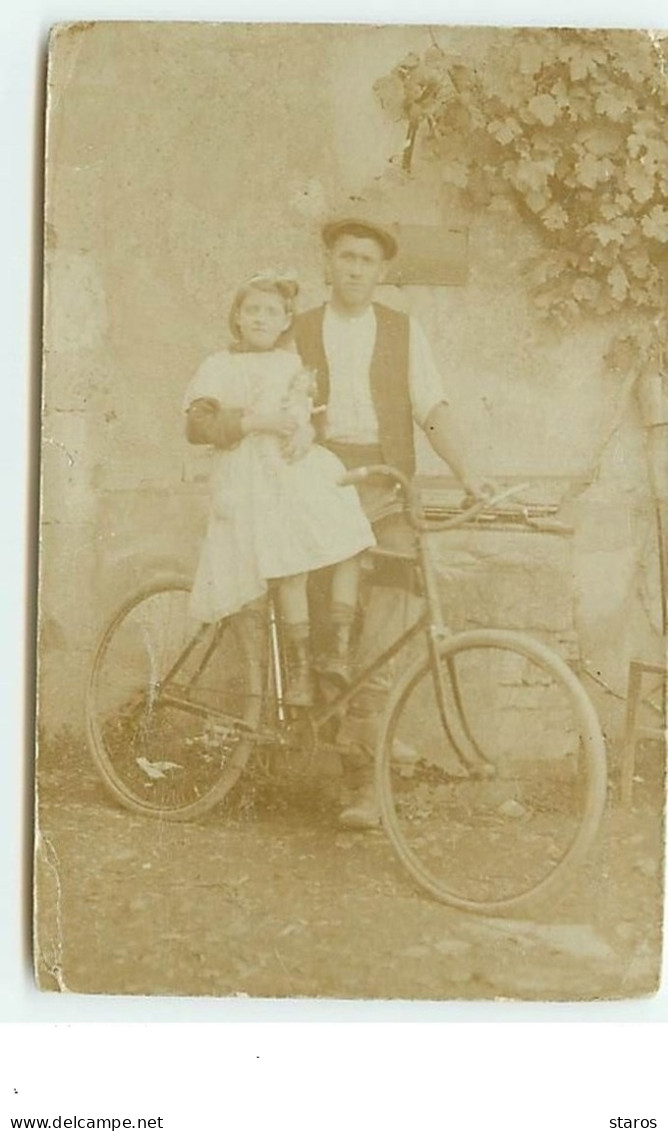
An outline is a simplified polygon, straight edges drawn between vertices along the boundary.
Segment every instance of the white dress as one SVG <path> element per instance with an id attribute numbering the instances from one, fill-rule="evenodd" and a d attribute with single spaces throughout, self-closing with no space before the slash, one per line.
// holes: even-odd
<path id="1" fill-rule="evenodd" d="M 354 486 L 339 486 L 345 467 L 331 452 L 314 443 L 299 459 L 285 459 L 277 436 L 257 433 L 246 436 L 233 449 L 216 452 L 211 481 L 212 493 L 210 517 L 191 596 L 191 613 L 201 621 L 216 622 L 264 594 L 269 580 L 323 568 L 354 556 L 376 542 Z M 185 393 L 184 408 L 201 397 L 215 398 L 226 408 L 239 408 L 260 412 L 278 412 L 285 407 L 296 378 L 304 368 L 295 353 L 275 349 L 267 352 L 220 352 L 206 359 Z"/>

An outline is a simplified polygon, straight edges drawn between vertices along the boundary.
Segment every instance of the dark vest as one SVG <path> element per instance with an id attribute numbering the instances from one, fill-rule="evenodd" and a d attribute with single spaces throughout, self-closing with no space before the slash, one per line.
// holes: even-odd
<path id="1" fill-rule="evenodd" d="M 412 410 L 409 389 L 409 316 L 382 305 L 374 304 L 377 328 L 376 339 L 370 370 L 370 387 L 379 427 L 380 443 L 385 461 L 412 476 L 415 470 Z M 323 338 L 323 323 L 325 307 L 321 306 L 296 316 L 293 326 L 295 343 L 305 366 L 315 372 L 317 385 L 317 403 L 321 405 L 329 403 L 330 387 L 329 367 L 325 352 Z"/>

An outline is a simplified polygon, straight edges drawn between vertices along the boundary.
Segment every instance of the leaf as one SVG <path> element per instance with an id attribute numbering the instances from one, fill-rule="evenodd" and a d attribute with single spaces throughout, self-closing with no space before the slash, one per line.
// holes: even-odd
<path id="1" fill-rule="evenodd" d="M 526 266 L 526 273 L 529 287 L 534 290 L 542 286 L 549 281 L 552 282 L 568 266 L 568 254 L 562 249 L 553 249 L 549 253 L 541 255 Z"/>
<path id="2" fill-rule="evenodd" d="M 646 236 L 659 242 L 664 243 L 668 242 L 668 210 L 660 205 L 656 205 L 650 211 L 641 221 L 641 226 Z"/>
<path id="3" fill-rule="evenodd" d="M 605 62 L 605 54 L 599 50 L 592 51 L 588 46 L 575 44 L 563 47 L 559 53 L 559 57 L 569 64 L 570 76 L 572 81 L 577 82 L 597 73 L 601 63 Z"/>
<path id="4" fill-rule="evenodd" d="M 575 86 L 570 89 L 567 109 L 568 115 L 571 121 L 575 121 L 580 120 L 586 123 L 591 122 L 592 114 L 592 106 L 590 94 L 584 86 Z"/>
<path id="5" fill-rule="evenodd" d="M 618 153 L 620 145 L 620 130 L 602 124 L 584 132 L 579 135 L 585 148 L 596 157 L 601 157 Z"/>
<path id="6" fill-rule="evenodd" d="M 555 137 L 556 131 L 552 130 L 548 127 L 535 127 L 531 132 L 531 152 L 534 159 L 542 159 L 551 158 L 555 164 L 558 160 L 563 159 L 564 153 L 563 137 Z"/>
<path id="7" fill-rule="evenodd" d="M 581 183 L 588 188 L 595 188 L 597 184 L 609 178 L 614 169 L 612 162 L 608 158 L 598 159 L 592 154 L 588 153 L 578 161 L 576 168 L 577 175 Z"/>
<path id="8" fill-rule="evenodd" d="M 629 283 L 628 278 L 621 264 L 616 264 L 607 276 L 613 298 L 619 303 L 623 302 L 627 295 L 629 287 Z"/>
<path id="9" fill-rule="evenodd" d="M 647 278 L 650 272 L 651 263 L 648 256 L 645 251 L 639 250 L 630 254 L 625 254 L 625 260 L 631 272 L 636 278 L 643 279 Z"/>
<path id="10" fill-rule="evenodd" d="M 586 277 L 581 277 L 574 282 L 572 290 L 573 295 L 576 300 L 594 303 L 600 295 L 600 285 L 596 280 Z"/>
<path id="11" fill-rule="evenodd" d="M 533 86 L 520 74 L 516 60 L 506 51 L 492 51 L 488 57 L 485 73 L 485 92 L 487 97 L 495 99 L 504 107 L 513 108 L 525 105 L 529 93 Z"/>
<path id="12" fill-rule="evenodd" d="M 634 127 L 634 132 L 639 135 L 652 138 L 662 136 L 662 124 L 657 118 L 650 105 L 645 113 L 640 115 L 635 122 Z"/>
<path id="13" fill-rule="evenodd" d="M 550 230 L 560 230 L 567 226 L 569 220 L 569 216 L 565 209 L 558 204 L 552 203 L 543 213 L 541 218 L 545 226 Z"/>
<path id="14" fill-rule="evenodd" d="M 597 264 L 606 269 L 611 269 L 617 261 L 619 254 L 619 247 L 617 243 L 611 243 L 604 245 L 598 243 L 592 250 L 590 256 L 590 262 Z"/>
<path id="15" fill-rule="evenodd" d="M 552 85 L 551 91 L 552 95 L 560 108 L 565 110 L 568 106 L 570 101 L 570 95 L 569 88 L 563 79 L 560 79 Z"/>
<path id="16" fill-rule="evenodd" d="M 595 104 L 595 108 L 597 113 L 605 115 L 614 121 L 619 121 L 629 112 L 635 109 L 634 101 L 632 100 L 622 92 L 622 88 L 618 87 L 612 89 L 606 89 L 601 92 L 596 99 Z"/>
<path id="17" fill-rule="evenodd" d="M 520 123 L 515 119 L 510 117 L 503 119 L 494 119 L 488 123 L 487 128 L 488 132 L 502 145 L 508 145 L 523 132 Z"/>
<path id="18" fill-rule="evenodd" d="M 546 60 L 546 52 L 542 43 L 530 42 L 525 42 L 520 45 L 519 52 L 519 70 L 521 74 L 530 76 L 538 73 L 544 65 Z"/>
<path id="19" fill-rule="evenodd" d="M 395 81 L 376 91 L 393 114 L 406 119 L 412 109 L 416 123 L 427 122 L 421 138 L 423 153 L 438 163 L 442 181 L 466 190 L 469 206 L 483 207 L 491 192 L 511 189 L 529 224 L 541 231 L 550 254 L 564 253 L 564 265 L 533 273 L 543 278 L 541 293 L 531 292 L 539 309 L 563 321 L 579 311 L 607 313 L 630 301 L 644 313 L 662 304 L 661 275 L 651 261 L 668 243 L 668 136 L 665 129 L 668 95 L 658 44 L 644 33 L 555 29 L 538 33 L 524 29 L 510 33 L 463 70 L 466 81 L 452 80 L 454 58 L 433 47 L 393 71 Z"/>
<path id="20" fill-rule="evenodd" d="M 421 63 L 420 57 L 416 52 L 412 51 L 405 56 L 397 66 L 396 70 L 399 72 L 406 71 L 411 71 L 417 68 Z"/>
<path id="21" fill-rule="evenodd" d="M 549 126 L 553 124 L 561 114 L 561 110 L 556 100 L 549 94 L 542 94 L 534 97 L 528 102 L 528 109 L 535 118 L 545 125 Z"/>
<path id="22" fill-rule="evenodd" d="M 654 193 L 654 178 L 653 174 L 647 171 L 640 165 L 632 165 L 627 168 L 625 178 L 629 188 L 635 200 L 641 203 L 645 203 L 650 200 Z"/>
<path id="23" fill-rule="evenodd" d="M 634 162 L 638 162 L 646 172 L 650 176 L 657 172 L 664 173 L 668 167 L 668 144 L 660 138 L 643 133 L 636 126 L 636 132 L 630 134 L 627 140 L 627 149 Z"/>
<path id="24" fill-rule="evenodd" d="M 513 172 L 512 179 L 515 186 L 522 191 L 535 191 L 539 192 L 544 189 L 549 176 L 554 173 L 554 160 L 547 159 L 533 160 L 524 158 L 516 167 Z"/>
<path id="25" fill-rule="evenodd" d="M 627 139 L 627 147 L 630 154 L 636 160 L 644 151 L 646 147 L 646 137 L 636 130 L 631 132 Z"/>
<path id="26" fill-rule="evenodd" d="M 589 230 L 593 231 L 600 243 L 604 246 L 613 243 L 622 243 L 625 237 L 633 228 L 633 222 L 630 218 L 621 216 L 607 224 L 592 224 L 588 226 Z"/>
<path id="27" fill-rule="evenodd" d="M 546 208 L 550 199 L 549 194 L 545 191 L 532 190 L 524 194 L 524 199 L 527 206 L 535 213 L 542 213 Z"/>
<path id="28" fill-rule="evenodd" d="M 619 51 L 614 60 L 615 69 L 627 76 L 635 83 L 640 83 L 652 78 L 660 64 L 646 32 L 638 32 L 635 43 L 632 43 L 629 32 L 624 32 L 624 41 L 620 45 Z"/>
<path id="29" fill-rule="evenodd" d="M 665 307 L 665 282 L 663 273 L 658 270 L 654 265 L 651 264 L 646 284 L 646 294 L 648 305 L 660 306 L 663 310 Z"/>
<path id="30" fill-rule="evenodd" d="M 656 170 L 665 170 L 668 163 L 668 145 L 661 139 L 652 138 L 647 140 L 645 159 L 645 163 Z"/>
<path id="31" fill-rule="evenodd" d="M 599 211 L 605 220 L 611 220 L 620 215 L 622 210 L 618 205 L 616 198 L 607 198 L 602 201 L 599 207 Z"/>

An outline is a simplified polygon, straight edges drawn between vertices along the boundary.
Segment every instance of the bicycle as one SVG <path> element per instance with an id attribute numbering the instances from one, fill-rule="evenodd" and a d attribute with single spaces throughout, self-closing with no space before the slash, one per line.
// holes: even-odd
<path id="1" fill-rule="evenodd" d="M 394 479 L 396 500 L 383 515 L 402 509 L 414 531 L 415 553 L 371 550 L 373 562 L 408 570 L 423 596 L 423 614 L 345 689 L 330 687 L 314 708 L 289 708 L 285 701 L 285 664 L 280 624 L 271 588 L 262 611 L 247 609 L 214 625 L 193 626 L 188 615 L 189 578 L 159 577 L 127 601 L 106 626 L 95 654 L 85 701 L 89 744 L 100 773 L 116 798 L 132 811 L 173 820 L 195 819 L 228 796 L 251 757 L 281 774 L 292 756 L 313 758 L 319 742 L 370 676 L 421 637 L 424 645 L 393 686 L 380 728 L 376 757 L 376 780 L 383 826 L 397 857 L 419 887 L 446 905 L 500 915 L 555 893 L 586 857 L 598 830 L 606 799 L 606 756 L 596 712 L 575 673 L 553 649 L 521 632 L 489 628 L 452 633 L 444 622 L 430 536 L 480 522 L 563 534 L 567 529 L 552 517 L 556 508 L 507 504 L 511 490 L 463 509 L 429 508 L 415 486 L 393 467 L 376 465 L 346 473 L 347 484 L 375 475 Z M 412 761 L 396 761 L 395 752 L 401 742 L 415 750 Z"/>

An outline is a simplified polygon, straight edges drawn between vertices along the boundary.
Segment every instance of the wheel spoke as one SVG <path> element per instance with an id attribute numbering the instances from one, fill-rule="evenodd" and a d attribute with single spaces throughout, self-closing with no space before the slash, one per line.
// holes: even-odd
<path id="1" fill-rule="evenodd" d="M 596 831 L 605 797 L 605 766 L 603 746 L 595 716 L 582 688 L 563 662 L 543 646 L 519 634 L 487 631 L 455 637 L 442 646 L 440 679 L 426 662 L 416 664 L 397 690 L 389 710 L 379 777 L 386 827 L 401 860 L 421 885 L 447 903 L 484 910 L 518 907 L 532 895 L 548 890 L 580 859 Z M 419 760 L 411 767 L 396 768 L 388 752 L 398 740 L 416 747 Z M 464 739 L 476 757 L 461 758 Z"/>
<path id="2" fill-rule="evenodd" d="M 197 626 L 189 618 L 187 585 L 175 582 L 145 591 L 122 608 L 104 634 L 95 657 L 87 697 L 88 731 L 92 753 L 103 777 L 118 799 L 131 808 L 176 819 L 197 816 L 223 797 L 236 780 L 247 759 L 261 704 L 261 685 L 249 645 L 248 622 L 242 617 L 213 626 Z"/>

